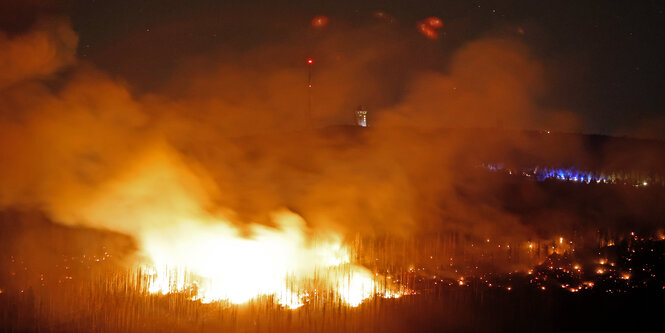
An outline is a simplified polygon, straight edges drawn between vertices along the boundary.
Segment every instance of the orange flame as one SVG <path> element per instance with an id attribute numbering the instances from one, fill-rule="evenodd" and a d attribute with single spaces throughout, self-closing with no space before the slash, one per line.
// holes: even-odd
<path id="1" fill-rule="evenodd" d="M 383 296 L 396 297 L 391 290 L 386 291 L 370 271 L 351 262 L 351 251 L 342 241 L 342 236 L 334 232 L 310 229 L 299 215 L 284 209 L 271 215 L 275 227 L 256 224 L 246 224 L 241 227 L 223 214 L 211 210 L 214 187 L 202 171 L 184 163 L 166 151 L 158 149 L 128 170 L 127 174 L 111 181 L 89 202 L 83 205 L 87 220 L 95 220 L 134 236 L 147 262 L 145 272 L 149 282 L 148 291 L 154 293 L 191 293 L 192 299 L 204 302 L 223 301 L 239 304 L 261 296 L 272 296 L 282 305 L 291 308 L 301 307 L 311 285 L 331 291 L 347 305 L 356 306 L 381 292 Z"/>

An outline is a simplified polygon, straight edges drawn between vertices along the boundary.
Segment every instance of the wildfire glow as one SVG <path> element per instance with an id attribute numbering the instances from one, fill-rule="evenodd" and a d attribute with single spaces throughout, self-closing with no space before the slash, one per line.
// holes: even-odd
<path id="1" fill-rule="evenodd" d="M 274 216 L 278 229 L 255 225 L 251 226 L 248 237 L 241 236 L 237 230 L 228 224 L 220 221 L 208 221 L 204 223 L 184 223 L 144 240 L 144 248 L 156 269 L 151 272 L 152 278 L 149 291 L 164 293 L 196 290 L 193 298 L 206 302 L 225 300 L 235 304 L 243 303 L 262 295 L 273 295 L 284 305 L 293 308 L 300 306 L 304 289 L 292 290 L 286 285 L 297 285 L 304 280 L 313 279 L 316 272 L 322 281 L 315 281 L 325 287 L 334 289 L 347 304 L 354 306 L 374 295 L 375 287 L 372 274 L 364 268 L 350 265 L 348 250 L 341 245 L 341 241 L 332 236 L 324 240 L 311 241 L 305 238 L 304 221 L 298 216 L 289 212 L 280 212 Z M 180 236 L 181 240 L 173 241 L 176 235 Z"/>
<path id="2" fill-rule="evenodd" d="M 350 262 L 351 250 L 343 243 L 341 235 L 330 231 L 310 229 L 300 216 L 285 209 L 271 214 L 272 226 L 242 223 L 226 217 L 233 215 L 227 211 L 210 209 L 215 184 L 207 179 L 204 172 L 184 163 L 176 156 L 160 151 L 149 154 L 126 174 L 113 180 L 85 205 L 86 217 L 134 236 L 146 261 L 143 271 L 148 281 L 148 291 L 152 293 L 185 293 L 202 302 L 226 301 L 237 305 L 261 296 L 273 297 L 279 303 L 290 308 L 302 306 L 310 292 L 317 289 L 328 291 L 350 306 L 356 306 L 365 300 L 378 294 L 395 298 L 395 293 L 380 286 L 380 277 L 366 269 Z"/>
<path id="3" fill-rule="evenodd" d="M 282 211 L 276 218 L 280 226 L 279 230 L 260 226 L 253 226 L 253 236 L 248 238 L 242 237 L 232 228 L 218 226 L 201 228 L 193 234 L 189 234 L 186 241 L 171 243 L 162 238 L 147 240 L 146 249 L 157 270 L 150 271 L 150 293 L 164 293 L 194 291 L 193 299 L 208 302 L 225 300 L 235 304 L 243 303 L 262 295 L 273 295 L 280 304 L 290 308 L 301 307 L 308 293 L 305 285 L 315 284 L 320 288 L 333 290 L 342 301 L 351 306 L 356 306 L 379 292 L 374 276 L 369 270 L 349 263 L 349 251 L 336 239 L 309 243 L 302 232 L 303 222 L 296 214 Z M 395 293 L 389 292 L 386 296 L 395 297 Z"/>

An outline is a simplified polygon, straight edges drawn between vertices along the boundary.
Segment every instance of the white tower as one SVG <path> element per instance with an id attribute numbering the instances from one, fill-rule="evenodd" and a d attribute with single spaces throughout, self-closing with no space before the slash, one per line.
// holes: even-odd
<path id="1" fill-rule="evenodd" d="M 365 127 L 369 126 L 367 124 L 367 113 L 368 113 L 367 109 L 364 105 L 360 105 L 354 113 L 355 122 L 357 126 Z"/>

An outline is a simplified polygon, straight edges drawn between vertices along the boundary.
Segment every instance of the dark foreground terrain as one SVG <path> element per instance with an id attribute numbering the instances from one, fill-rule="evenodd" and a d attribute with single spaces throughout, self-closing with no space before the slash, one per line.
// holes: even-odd
<path id="1" fill-rule="evenodd" d="M 124 265 L 132 252 L 131 241 L 120 235 L 91 230 L 72 229 L 52 224 L 37 214 L 6 212 L 1 215 L 5 224 L 10 219 L 22 219 L 24 223 L 10 231 L 5 227 L 0 277 L 0 329 L 9 332 L 307 332 L 473 332 L 646 331 L 658 324 L 665 307 L 665 241 L 659 236 L 628 235 L 608 245 L 580 248 L 557 254 L 558 249 L 546 251 L 550 244 L 540 245 L 542 253 L 514 258 L 501 251 L 493 252 L 487 247 L 475 254 L 467 253 L 465 257 L 457 257 L 454 265 L 447 265 L 448 255 L 443 249 L 454 245 L 441 236 L 415 241 L 365 241 L 365 248 L 375 252 L 380 249 L 391 258 L 381 258 L 386 264 L 376 264 L 371 268 L 398 280 L 413 293 L 396 299 L 374 298 L 353 309 L 323 295 L 309 299 L 308 303 L 296 310 L 284 309 L 267 297 L 244 305 L 233 305 L 222 303 L 204 304 L 191 300 L 185 294 L 160 296 L 141 292 L 143 282 L 136 271 Z M 507 272 L 488 264 L 484 256 L 491 256 L 494 266 L 510 265 L 510 261 L 518 261 L 525 265 L 534 260 L 532 268 Z M 394 257 L 411 256 L 416 268 L 403 266 Z"/>

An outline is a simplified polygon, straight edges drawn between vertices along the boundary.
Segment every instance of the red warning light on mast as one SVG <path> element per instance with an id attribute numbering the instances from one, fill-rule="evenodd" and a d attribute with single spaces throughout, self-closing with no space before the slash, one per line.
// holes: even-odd
<path id="1" fill-rule="evenodd" d="M 307 60 L 307 64 L 312 65 L 313 63 L 313 59 L 312 58 L 308 58 Z"/>

